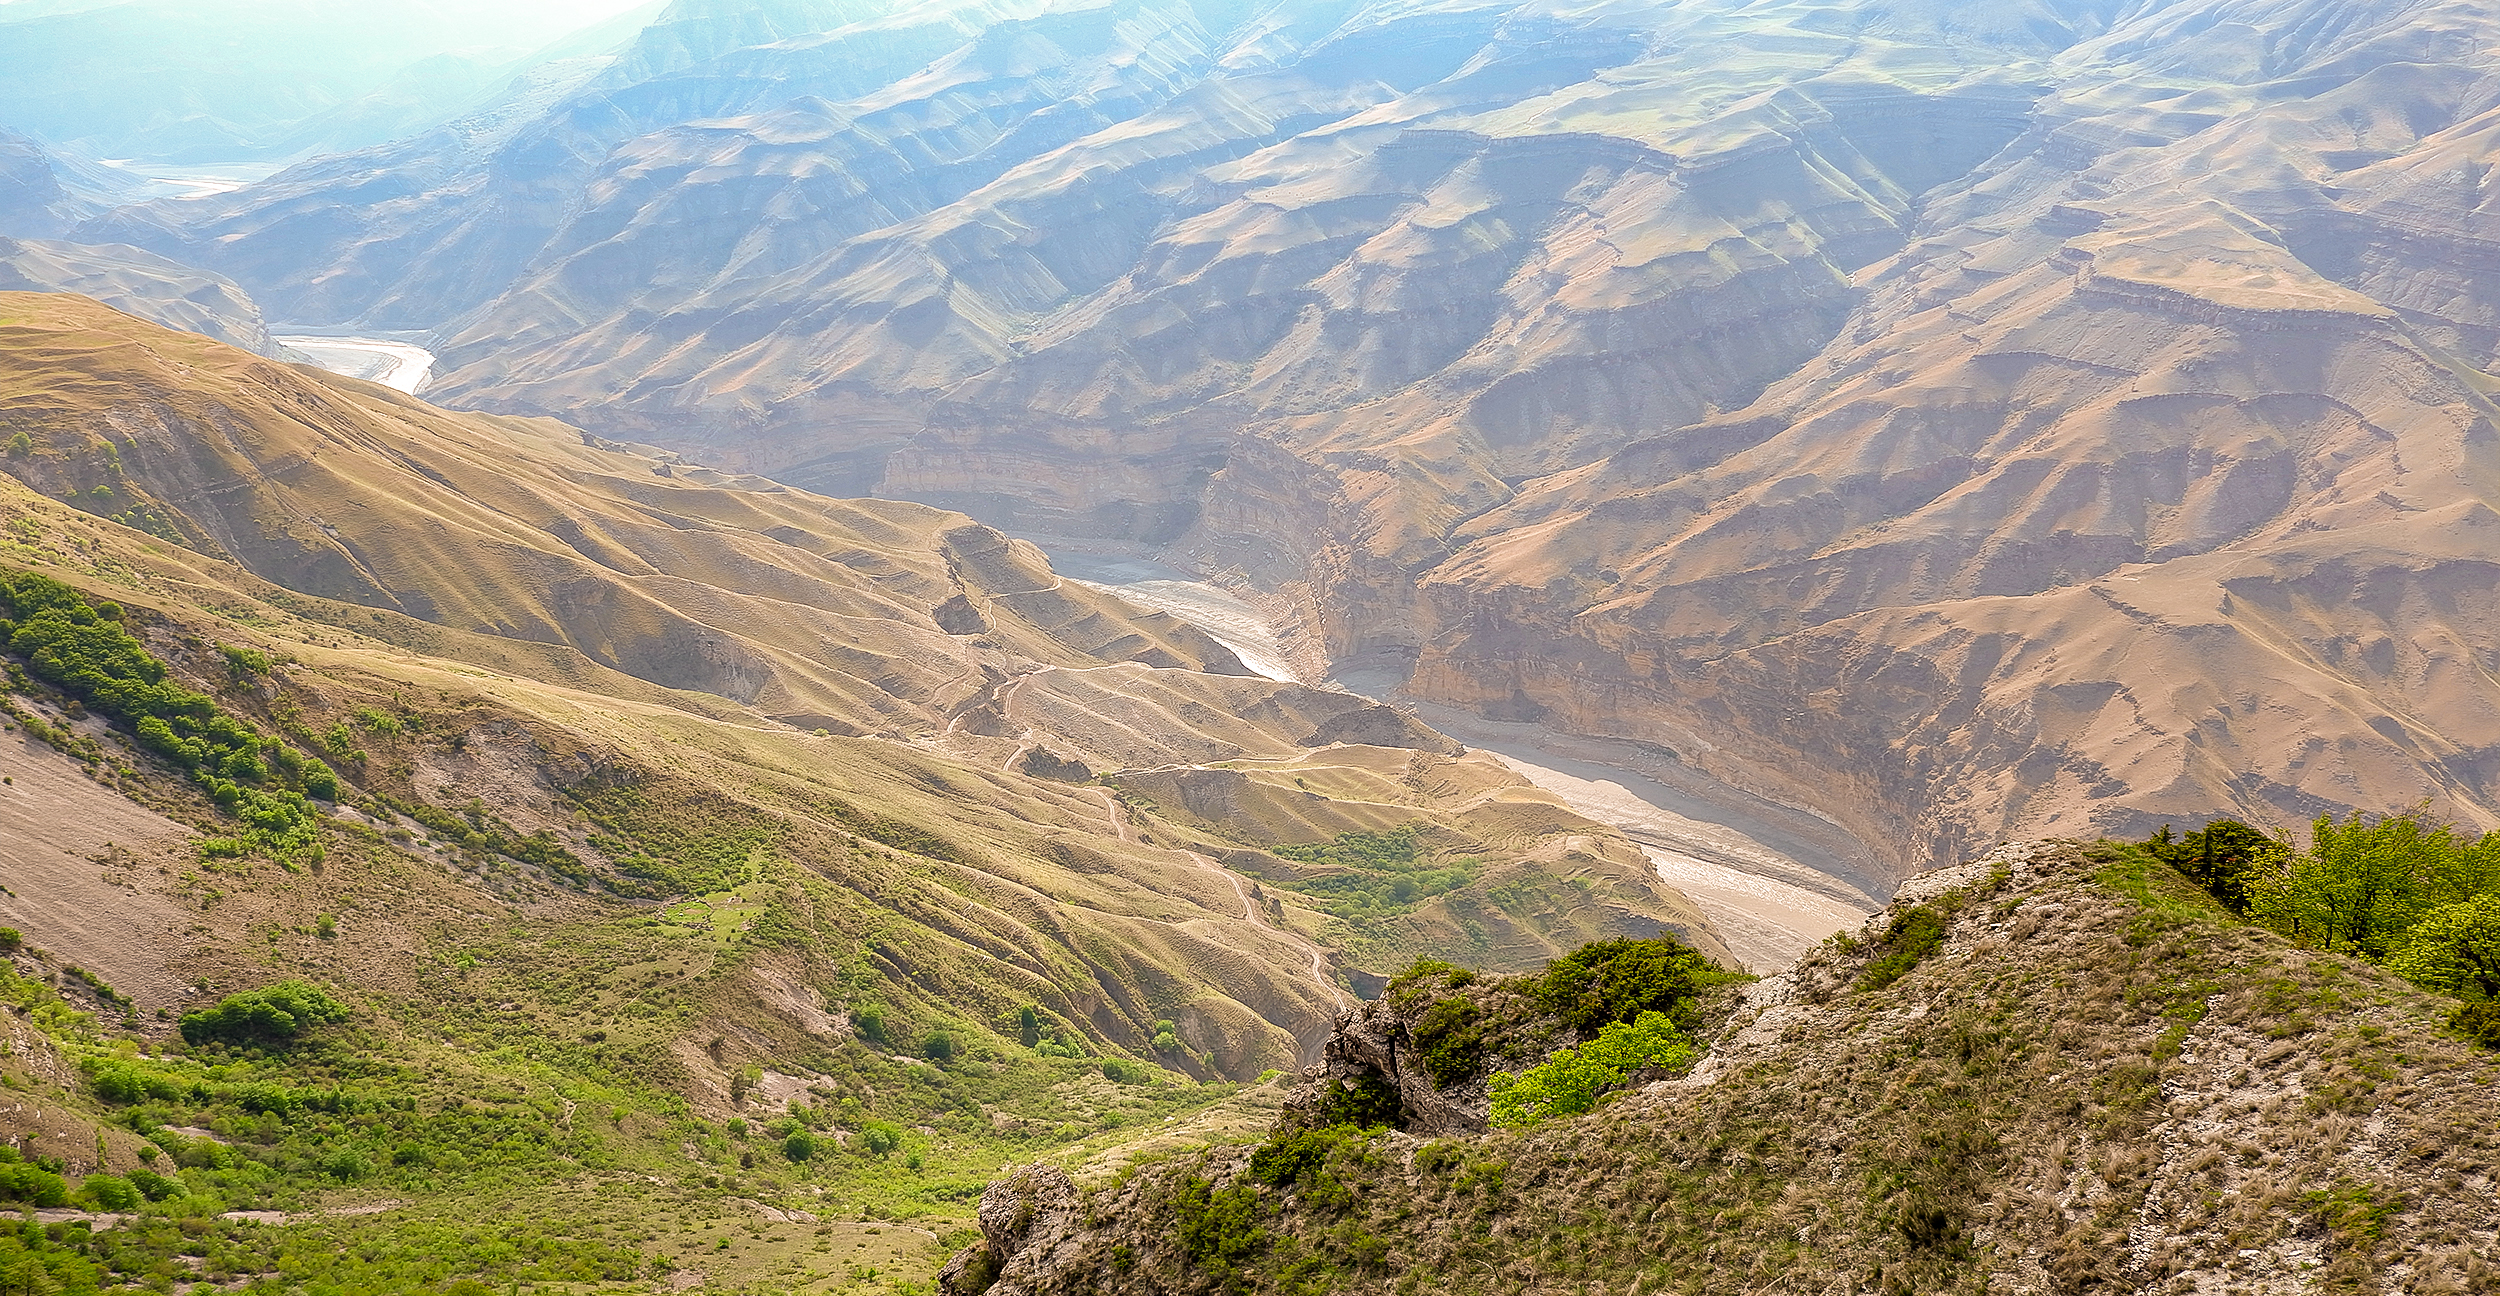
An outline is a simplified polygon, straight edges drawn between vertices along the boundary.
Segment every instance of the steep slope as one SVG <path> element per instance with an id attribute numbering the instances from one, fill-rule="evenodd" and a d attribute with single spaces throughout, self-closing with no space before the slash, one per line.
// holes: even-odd
<path id="1" fill-rule="evenodd" d="M 1780 976 L 1746 988 L 1690 1073 L 1638 1087 L 1588 1114 L 1492 1134 L 1339 1131 L 1295 1137 L 1290 1123 L 1257 1149 L 1225 1145 L 1080 1190 L 1052 1166 L 997 1181 L 983 1200 L 984 1242 L 957 1260 L 946 1289 L 961 1293 L 1283 1291 L 1331 1284 L 1464 1291 L 1729 1291 L 2490 1290 L 2494 1145 L 2483 1081 L 2490 1060 L 2440 1027 L 2449 1007 L 2366 965 L 2302 951 L 2236 924 L 2185 880 L 2125 848 L 2013 845 L 1976 864 L 1914 878 L 1893 911 Z M 1450 998 L 1424 994 L 1371 1016 L 1409 1030 Z M 1932 919 L 1935 940 L 1904 961 L 1902 932 Z M 1342 1082 L 1314 1070 L 1304 1091 Z"/>
<path id="2" fill-rule="evenodd" d="M 171 329 L 197 333 L 236 348 L 280 359 L 283 349 L 271 339 L 257 305 L 231 279 L 187 267 L 129 246 L 92 246 L 45 240 L 0 238 L 0 291 L 74 293 Z"/>
<path id="3" fill-rule="evenodd" d="M 994 525 L 1145 540 L 1279 593 L 1340 667 L 1407 669 L 1417 698 L 1670 746 L 1721 779 L 1829 816 L 1890 851 L 1894 875 L 2016 831 L 2124 830 L 2221 805 L 2260 819 L 2432 797 L 2458 818 L 2500 823 L 2484 602 L 2494 326 L 2479 157 L 2492 131 L 2494 20 L 2463 0 L 2042 0 L 2027 4 L 1122 4 L 923 5 L 872 18 L 834 4 L 680 4 L 592 81 L 521 98 L 473 122 L 202 203 L 123 211 L 93 229 L 226 271 L 300 319 L 445 329 L 444 402 L 565 418 L 741 472 L 958 508 Z"/>
<path id="4" fill-rule="evenodd" d="M 1972 179 L 1931 195 L 1918 242 L 1861 277 L 1869 296 L 1840 340 L 1752 406 L 1654 438 L 1580 472 L 1551 477 L 1461 531 L 1471 544 L 1427 583 L 1448 637 L 1427 649 L 1414 688 L 1444 700 L 1547 708 L 1565 724 L 1622 733 L 1688 733 L 1735 777 L 1804 794 L 1810 780 L 1837 780 L 1851 792 L 1815 802 L 1915 861 L 2029 830 L 2139 832 L 2220 805 L 2262 822 L 2425 797 L 2471 822 L 2500 818 L 2500 714 L 2490 705 L 2497 441 L 2489 340 L 2468 269 L 2432 304 L 2413 299 L 2476 235 L 2472 194 L 2394 179 L 2429 172 L 2491 129 L 2487 57 L 2446 62 L 2451 34 L 2492 28 L 2472 6 L 2203 6 L 2283 34 L 2265 66 L 2232 64 L 2249 31 L 2149 13 L 2072 52 L 2032 131 Z M 2456 231 L 2437 242 L 2373 220 Z"/>
<path id="5" fill-rule="evenodd" d="M 1214 1069 L 1230 1074 L 1291 1060 L 1343 997 L 1337 969 L 1365 962 L 1308 907 L 1252 903 L 1251 887 L 1184 841 L 1144 830 L 1081 766 L 1181 768 L 1237 758 L 1303 762 L 1311 775 L 1413 761 L 1449 742 L 1364 698 L 1240 676 L 1229 652 L 1188 626 L 1055 577 L 1033 549 L 919 504 L 826 500 L 771 483 L 726 481 L 544 423 L 448 414 L 386 389 L 263 361 L 196 336 L 157 330 L 73 295 L 0 295 L 0 417 L 11 430 L 18 553 L 135 581 L 129 602 L 187 625 L 212 614 L 283 627 L 280 654 L 334 680 L 285 675 L 252 695 L 317 755 L 406 747 L 341 769 L 391 817 L 478 802 L 519 840 L 543 829 L 591 870 L 562 878 L 641 895 L 720 889 L 762 843 L 841 874 L 851 912 L 912 914 L 955 959 L 1037 940 L 1050 953 L 968 976 L 991 987 L 1065 985 L 1086 1032 L 1135 1042 L 1170 1017 Z M 1707 923 L 1651 875 L 1631 845 L 1475 756 L 1464 784 L 1340 798 L 1376 811 L 1352 826 L 1430 825 L 1460 847 L 1501 857 L 1483 884 L 1604 885 L 1601 929 L 1645 933 L 1671 925 L 1708 944 Z M 855 848 L 920 857 L 958 898 L 938 902 L 889 876 L 850 876 Z M 1201 821 L 1231 852 L 1327 838 L 1344 828 Z M 1506 961 L 1533 962 L 1593 919 L 1528 915 Z M 194 631 L 174 656 L 199 670 L 215 665 Z M 116 517 L 53 533 L 70 508 Z M 83 554 L 108 536 L 111 562 Z"/>

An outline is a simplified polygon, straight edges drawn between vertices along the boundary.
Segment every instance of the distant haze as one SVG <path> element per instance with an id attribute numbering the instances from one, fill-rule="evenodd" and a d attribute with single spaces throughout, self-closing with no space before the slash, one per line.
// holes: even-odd
<path id="1" fill-rule="evenodd" d="M 538 3 L 458 0 L 0 0 L 0 124 L 88 157 L 200 163 L 283 157 L 367 146 L 457 111 L 532 61 L 535 54 L 595 24 L 660 7 L 649 0 L 544 0 Z M 630 36 L 633 23 L 627 18 L 606 45 Z"/>

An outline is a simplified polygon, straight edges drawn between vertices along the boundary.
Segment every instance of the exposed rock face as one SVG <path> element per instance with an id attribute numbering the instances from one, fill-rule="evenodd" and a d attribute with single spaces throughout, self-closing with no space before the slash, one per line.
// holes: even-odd
<path id="1" fill-rule="evenodd" d="M 1669 744 L 1714 774 L 1887 842 L 1896 875 L 2011 832 L 2128 831 L 2221 808 L 2268 821 L 2430 797 L 2460 819 L 2500 824 L 2500 711 L 2488 682 L 2495 618 L 2500 225 L 2476 170 L 2500 123 L 2500 18 L 2472 0 L 2058 0 L 1824 4 L 1730 0 L 1613 8 L 1104 2 L 1049 10 L 933 4 L 866 21 L 832 4 L 682 4 L 589 81 L 543 84 L 462 125 L 210 201 L 121 212 L 95 229 L 229 272 L 297 319 L 443 328 L 451 338 L 436 399 L 566 418 L 833 493 L 915 497 L 1006 527 L 1151 540 L 1295 601 L 1338 663 L 1415 663 L 1414 694 L 1493 715 Z"/>
<path id="2" fill-rule="evenodd" d="M 1031 1165 L 985 1188 L 977 1211 L 984 1242 L 955 1256 L 938 1276 L 939 1290 L 952 1296 L 977 1296 L 1002 1278 L 1012 1282 L 1030 1280 L 1031 1255 L 1048 1255 L 1063 1239 L 1083 1226 L 1083 1202 L 1065 1172 L 1057 1165 Z"/>

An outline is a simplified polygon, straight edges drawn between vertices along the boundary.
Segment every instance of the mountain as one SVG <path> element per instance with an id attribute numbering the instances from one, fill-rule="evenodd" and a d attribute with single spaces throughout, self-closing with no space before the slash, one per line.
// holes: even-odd
<path id="1" fill-rule="evenodd" d="M 442 765 L 372 766 L 380 794 L 422 800 L 453 789 L 511 819 L 590 780 L 756 790 L 749 814 L 799 823 L 771 831 L 849 840 L 910 809 L 901 841 L 961 869 L 1006 851 L 1009 894 L 1064 900 L 1096 890 L 1091 874 L 1142 851 L 1147 910 L 1105 919 L 1114 929 L 1148 919 L 1156 934 L 1083 938 L 1085 956 L 1165 969 L 1209 964 L 1172 946 L 1170 894 L 1199 894 L 1231 864 L 1286 887 L 1287 896 L 1253 907 L 1248 884 L 1219 879 L 1200 900 L 1234 916 L 1184 940 L 1228 948 L 1203 1007 L 1164 1015 L 1223 1023 L 1213 1065 L 1228 1073 L 1276 1064 L 1324 1030 L 1340 968 L 1394 971 L 1406 927 L 1468 920 L 1491 963 L 1529 965 L 1592 934 L 1677 930 L 1724 956 L 1705 924 L 1620 835 L 1582 820 L 1493 763 L 1362 697 L 1249 677 L 1230 652 L 1192 626 L 1055 577 L 1037 550 L 963 518 L 909 503 L 829 500 L 765 481 L 728 478 L 544 421 L 447 414 L 395 391 L 255 358 L 200 337 L 157 330 L 73 295 L 6 294 L 0 410 L 22 503 L 110 518 L 117 550 L 171 606 L 240 597 L 287 625 L 285 652 L 375 679 L 347 690 L 370 695 L 401 671 L 496 681 L 479 751 Z M 1442 869 L 1362 950 L 1329 927 L 1328 877 L 1360 879 L 1363 869 L 1317 857 L 1299 866 L 1271 849 L 1399 830 L 1428 836 L 1391 865 Z M 314 733 L 353 707 L 316 689 L 294 705 Z M 542 812 L 584 858 L 619 858 L 559 812 Z M 1566 882 L 1579 904 L 1501 913 Z M 847 769 L 852 789 L 829 802 L 807 781 Z M 1082 786 L 1098 770 L 1129 800 Z M 1112 953 L 1142 937 L 1158 954 Z"/>
<path id="2" fill-rule="evenodd" d="M 1228 569 L 1295 604 L 1339 668 L 1406 675 L 1414 698 L 1670 746 L 1712 775 L 1843 822 L 1899 873 L 2014 832 L 2127 831 L 2221 807 L 2269 821 L 2429 797 L 2450 816 L 2500 823 L 2484 661 L 2493 339 L 2476 151 L 2492 126 L 2490 15 L 2451 0 L 1786 4 L 1458 5 L 916 6 L 877 16 L 825 4 L 678 4 L 598 77 L 546 103 L 301 169 L 217 200 L 122 210 L 81 236 L 131 241 L 232 275 L 293 319 L 441 330 L 439 401 L 544 416 L 796 484 L 934 502 L 1009 528 L 1144 540 L 1203 570 Z"/>
<path id="3" fill-rule="evenodd" d="M 140 186 L 118 172 L 54 154 L 31 139 L 0 128 L 0 233 L 49 238 L 110 209 L 115 203 L 132 200 Z"/>
<path id="4" fill-rule="evenodd" d="M 52 241 L 0 237 L 0 291 L 75 293 L 168 328 L 196 333 L 256 354 L 278 357 L 283 351 L 271 338 L 256 304 L 229 279 L 183 266 L 127 245 L 99 247 Z"/>
<path id="5" fill-rule="evenodd" d="M 1592 939 L 1675 938 L 1732 963 L 1712 929 L 1628 839 L 1383 704 L 1252 675 L 1195 628 L 1055 576 L 1038 551 L 960 515 L 899 501 L 829 499 L 537 420 L 446 412 L 387 388 L 280 363 L 55 292 L 0 295 L 0 860 L 0 999 L 12 1005 L 0 1079 L 43 1099 L 1 1113 L 0 1197 L 64 1226 L 0 1236 L 0 1273 L 77 1293 L 157 1270 L 360 1293 L 579 1282 L 785 1289 L 875 1270 L 893 1285 L 932 1275 L 991 1170 L 1014 1155 L 1127 1147 L 1237 1123 L 1248 1082 L 1313 1056 L 1338 1010 L 1428 950 L 1522 971 Z"/>
<path id="6" fill-rule="evenodd" d="M 1485 1133 L 1398 1097 L 1362 1046 L 1361 1026 L 1449 1042 L 1450 1005 L 1489 1005 L 1464 1047 L 1489 1060 L 1551 1021 L 1493 1010 L 1537 1000 L 1536 978 L 1491 985 L 1422 972 L 1338 1033 L 1329 1070 L 1308 1072 L 1269 1136 L 1138 1165 L 1029 1166 L 997 1179 L 981 1203 L 984 1237 L 949 1265 L 944 1292 L 1158 1293 L 1419 1287 L 1418 1274 L 1460 1290 L 1765 1291 L 2404 1290 L 2425 1282 L 2469 1289 L 2493 1274 L 2482 1237 L 2500 1220 L 2478 1187 L 2495 1151 L 2481 1081 L 2490 1057 L 2443 1029 L 2444 1003 L 2366 965 L 2305 950 L 2238 924 L 2181 877 L 2121 847 L 2027 842 L 1912 882 L 1856 943 L 1827 947 L 1786 973 L 1709 1002 L 1705 1052 L 1587 1112 Z M 1368 1090 L 1398 1127 L 1314 1129 L 1295 1112 Z M 1420 1074 L 1414 1044 L 1387 1057 Z M 1904 928 L 1929 933 L 1905 961 Z M 1430 1077 L 1410 1074 L 1408 1092 L 1434 1093 Z"/>

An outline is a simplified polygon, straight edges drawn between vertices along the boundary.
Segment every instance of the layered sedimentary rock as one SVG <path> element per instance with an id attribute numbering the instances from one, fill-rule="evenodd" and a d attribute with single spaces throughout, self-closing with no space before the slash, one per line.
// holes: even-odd
<path id="1" fill-rule="evenodd" d="M 121 213 L 96 228 L 225 270 L 300 319 L 443 329 L 449 370 L 434 397 L 507 413 L 555 413 L 734 470 L 957 507 L 993 525 L 1144 540 L 1289 595 L 1338 662 L 1418 662 L 1414 692 L 1498 715 L 1668 743 L 1714 772 L 1894 843 L 1904 870 L 2008 830 L 2132 829 L 2223 809 L 2275 820 L 2428 796 L 2466 819 L 2500 816 L 2484 603 L 2495 292 L 2481 160 L 2494 126 L 2495 19 L 2462 0 L 2227 0 L 1634 6 L 1204 3 L 912 7 L 871 19 L 827 4 L 680 4 L 598 74 L 403 145 L 313 165 L 226 199 Z"/>
<path id="2" fill-rule="evenodd" d="M 2076 49 L 2026 137 L 1973 177 L 1931 195 L 1914 245 L 1860 277 L 1868 298 L 1832 347 L 1750 407 L 1654 437 L 1576 473 L 1551 476 L 1465 528 L 1469 546 L 1429 580 L 1447 638 L 1427 651 L 1416 688 L 1448 699 L 1546 707 L 1566 725 L 1685 736 L 1733 773 L 1945 853 L 2012 831 L 2137 830 L 2226 808 L 2271 823 L 2431 796 L 2443 812 L 2487 822 L 2500 808 L 2500 711 L 2491 674 L 2500 542 L 2486 273 L 2471 251 L 2489 219 L 2457 164 L 2492 127 L 2489 57 L 2456 42 L 2491 19 L 2465 6 L 2200 6 L 2265 19 L 2282 37 L 2267 64 L 2230 62 L 2248 36 L 2157 14 Z"/>

